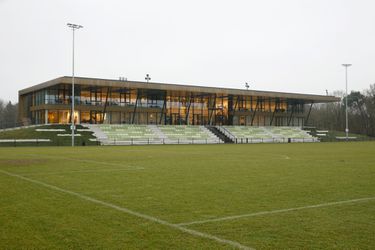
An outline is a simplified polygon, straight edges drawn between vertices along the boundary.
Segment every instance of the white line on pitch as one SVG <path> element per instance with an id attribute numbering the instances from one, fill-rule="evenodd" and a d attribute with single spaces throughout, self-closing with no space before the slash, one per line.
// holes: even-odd
<path id="1" fill-rule="evenodd" d="M 253 248 L 243 245 L 238 242 L 230 240 L 220 238 L 216 236 L 198 231 L 186 228 L 180 225 L 173 224 L 164 220 L 134 211 L 124 207 L 121 207 L 117 205 L 96 199 L 88 196 L 65 189 L 52 185 L 20 175 L 12 173 L 2 170 L 0 172 L 9 176 L 15 177 L 29 182 L 43 186 L 50 189 L 71 195 L 87 201 L 117 210 L 131 215 L 169 227 L 175 229 L 191 235 L 216 241 L 216 242 L 224 244 L 240 249 L 252 250 Z"/>
<path id="2" fill-rule="evenodd" d="M 51 156 L 47 156 L 43 155 L 42 158 L 55 159 L 60 159 L 69 160 L 86 163 L 90 163 L 104 165 L 116 166 L 120 167 L 133 168 L 141 168 L 141 167 L 129 165 L 129 166 L 119 163 L 103 162 L 99 161 L 91 160 L 80 159 L 67 157 L 55 156 L 56 155 Z M 36 156 L 41 157 L 41 155 L 35 154 L 24 154 L 27 156 Z"/>
<path id="3" fill-rule="evenodd" d="M 49 172 L 40 172 L 32 173 L 34 172 L 24 173 L 17 173 L 24 176 L 45 175 L 64 174 L 77 173 L 92 173 L 107 172 L 126 171 L 142 170 L 145 168 L 138 167 L 136 168 L 130 168 L 112 169 L 100 169 L 82 170 L 63 171 Z"/>
<path id="4" fill-rule="evenodd" d="M 362 198 L 349 200 L 333 202 L 324 203 L 320 204 L 306 206 L 291 208 L 265 211 L 252 213 L 239 215 L 238 215 L 216 218 L 204 220 L 193 221 L 191 222 L 181 223 L 175 224 L 181 226 L 186 226 L 196 224 L 202 224 L 211 222 L 215 222 L 222 221 L 238 219 L 248 217 L 253 217 L 257 216 L 288 212 L 301 210 L 308 209 L 325 207 L 338 205 L 351 203 L 368 201 L 371 200 L 375 200 L 375 197 L 365 197 L 367 198 Z"/>

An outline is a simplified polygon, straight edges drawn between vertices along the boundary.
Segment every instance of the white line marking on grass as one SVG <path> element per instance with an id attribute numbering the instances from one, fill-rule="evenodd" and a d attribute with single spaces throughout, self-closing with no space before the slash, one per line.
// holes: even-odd
<path id="1" fill-rule="evenodd" d="M 124 207 L 122 207 L 103 201 L 78 193 L 68 190 L 52 185 L 36 180 L 2 170 L 0 172 L 6 175 L 18 178 L 50 189 L 71 195 L 90 202 L 114 209 L 115 210 L 119 211 L 150 221 L 178 230 L 191 235 L 200 237 L 208 239 L 240 249 L 252 250 L 253 248 L 243 245 L 238 242 L 230 240 L 220 238 L 216 236 L 198 231 L 186 228 L 180 225 L 170 223 L 164 220 L 134 211 Z"/>
<path id="2" fill-rule="evenodd" d="M 362 198 L 349 200 L 333 202 L 324 203 L 320 204 L 306 206 L 300 207 L 283 209 L 258 212 L 246 214 L 230 216 L 203 220 L 175 224 L 181 226 L 185 226 L 197 224 L 202 224 L 211 222 L 215 222 L 222 221 L 238 219 L 248 217 L 253 217 L 257 216 L 288 212 L 301 210 L 308 209 L 325 207 L 338 205 L 351 203 L 368 201 L 373 200 L 375 200 L 375 197 L 365 197 L 367 198 Z"/>
<path id="3" fill-rule="evenodd" d="M 42 158 L 53 159 L 60 159 L 69 160 L 86 163 L 90 163 L 104 165 L 116 166 L 120 167 L 133 168 L 141 168 L 143 167 L 133 166 L 131 165 L 127 166 L 120 163 L 103 162 L 92 160 L 78 159 L 76 158 L 64 157 L 52 155 L 53 156 L 47 156 L 43 155 Z M 26 154 L 26 156 L 34 156 L 41 157 L 41 155 L 35 154 Z"/>
<path id="4" fill-rule="evenodd" d="M 145 169 L 141 167 L 137 167 L 135 168 L 131 168 L 113 169 L 101 169 L 81 170 L 63 171 L 50 172 L 46 172 L 42 173 L 43 172 L 32 173 L 34 172 L 26 173 L 17 173 L 25 176 L 44 175 L 64 174 L 75 173 L 94 173 L 107 172 L 126 171 L 142 170 Z"/>

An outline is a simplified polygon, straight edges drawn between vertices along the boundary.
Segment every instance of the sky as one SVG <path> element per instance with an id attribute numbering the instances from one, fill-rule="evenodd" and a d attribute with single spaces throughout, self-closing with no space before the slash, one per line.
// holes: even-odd
<path id="1" fill-rule="evenodd" d="M 18 102 L 18 90 L 59 77 L 72 74 L 72 31 L 67 27 L 66 23 L 75 23 L 85 26 L 76 32 L 75 71 L 77 76 L 117 79 L 121 76 L 133 81 L 144 81 L 145 75 L 150 74 L 151 82 L 224 87 L 244 89 L 245 82 L 249 83 L 250 89 L 325 95 L 326 91 L 345 90 L 345 68 L 340 64 L 347 63 L 353 64 L 348 70 L 348 90 L 363 90 L 375 83 L 375 1 L 371 0 L 209 0 L 140 0 L 134 1 L 122 0 L 0 0 L 0 99 Z"/>

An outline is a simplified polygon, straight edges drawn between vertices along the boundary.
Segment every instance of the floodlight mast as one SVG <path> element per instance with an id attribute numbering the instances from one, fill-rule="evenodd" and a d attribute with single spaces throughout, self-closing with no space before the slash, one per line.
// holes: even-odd
<path id="1" fill-rule="evenodd" d="M 347 74 L 348 68 L 349 67 L 353 64 L 343 64 L 341 65 L 345 67 L 345 75 L 346 87 L 345 104 L 346 121 L 346 126 L 345 130 L 346 136 L 346 141 L 348 141 L 348 134 L 349 130 L 348 125 L 348 103 L 347 105 L 348 101 L 348 78 Z"/>
<path id="2" fill-rule="evenodd" d="M 146 74 L 145 80 L 146 80 L 148 84 L 150 79 L 151 80 L 150 76 L 148 75 L 150 74 Z"/>
<path id="3" fill-rule="evenodd" d="M 81 25 L 69 23 L 67 23 L 67 26 L 72 29 L 72 74 L 72 89 L 71 108 L 71 122 L 72 140 L 71 138 L 72 143 L 72 147 L 74 147 L 74 139 L 75 121 L 74 123 L 75 117 L 74 118 L 75 109 L 75 97 L 74 86 L 75 70 L 75 30 L 82 28 L 84 27 Z"/>

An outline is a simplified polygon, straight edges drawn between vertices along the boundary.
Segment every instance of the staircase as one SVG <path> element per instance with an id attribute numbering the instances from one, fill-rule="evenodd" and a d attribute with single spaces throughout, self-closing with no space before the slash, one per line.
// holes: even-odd
<path id="1" fill-rule="evenodd" d="M 167 138 L 165 134 L 159 129 L 157 125 L 148 125 L 148 126 L 154 133 L 155 134 L 161 139 L 163 140 Z"/>
<path id="2" fill-rule="evenodd" d="M 94 132 L 93 134 L 97 139 L 97 140 L 101 142 L 105 142 L 108 141 L 108 137 L 107 136 L 97 125 L 90 124 L 86 124 L 84 125 L 90 129 L 90 131 Z"/>
<path id="3" fill-rule="evenodd" d="M 205 127 L 225 143 L 235 143 L 227 136 L 214 126 L 205 126 Z"/>

